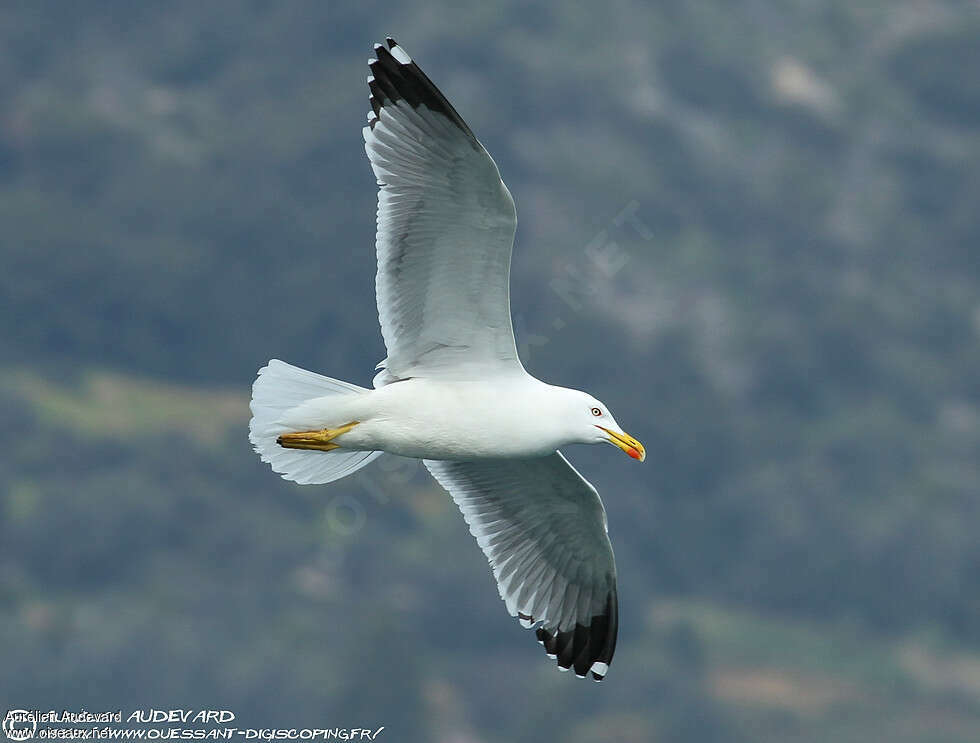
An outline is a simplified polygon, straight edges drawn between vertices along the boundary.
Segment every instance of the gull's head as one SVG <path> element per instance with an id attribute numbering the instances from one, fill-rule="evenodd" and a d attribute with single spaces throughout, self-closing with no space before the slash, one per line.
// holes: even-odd
<path id="1" fill-rule="evenodd" d="M 631 457 L 642 462 L 645 458 L 645 449 L 639 441 L 623 431 L 605 404 L 584 392 L 575 391 L 564 402 L 565 421 L 574 429 L 577 443 L 606 443 L 618 447 Z"/>

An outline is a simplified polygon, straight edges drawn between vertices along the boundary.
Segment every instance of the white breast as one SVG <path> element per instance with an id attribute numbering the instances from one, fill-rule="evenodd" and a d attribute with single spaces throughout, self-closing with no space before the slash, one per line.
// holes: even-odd
<path id="1" fill-rule="evenodd" d="M 337 440 L 346 448 L 384 451 L 410 457 L 451 460 L 491 457 L 540 456 L 550 454 L 564 442 L 549 411 L 552 388 L 526 375 L 516 375 L 512 378 L 489 381 L 444 381 L 416 379 L 407 380 L 367 392 L 352 399 L 347 414 L 361 424 Z"/>

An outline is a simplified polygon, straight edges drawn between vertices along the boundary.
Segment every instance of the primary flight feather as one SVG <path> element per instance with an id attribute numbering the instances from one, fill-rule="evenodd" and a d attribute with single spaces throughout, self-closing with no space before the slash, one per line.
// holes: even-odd
<path id="1" fill-rule="evenodd" d="M 490 156 L 457 112 L 401 46 L 389 37 L 369 62 L 370 111 L 364 132 L 365 148 L 379 185 L 376 246 L 378 266 L 376 288 L 380 325 L 387 351 L 370 390 L 273 360 L 261 370 L 252 388 L 250 440 L 260 457 L 285 478 L 303 484 L 327 483 L 348 475 L 385 452 L 419 458 L 453 498 L 487 558 L 508 611 L 528 627 L 536 627 L 537 638 L 561 669 L 602 680 L 613 659 L 618 627 L 616 572 L 603 506 L 596 491 L 557 450 L 571 443 L 611 443 L 642 462 L 645 448 L 620 428 L 605 405 L 584 392 L 545 384 L 528 374 L 518 358 L 510 315 L 509 276 L 516 217 L 514 202 Z"/>

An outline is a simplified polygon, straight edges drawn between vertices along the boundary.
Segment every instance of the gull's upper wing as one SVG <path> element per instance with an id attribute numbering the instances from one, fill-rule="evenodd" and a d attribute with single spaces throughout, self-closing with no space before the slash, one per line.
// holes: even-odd
<path id="1" fill-rule="evenodd" d="M 380 187 L 376 239 L 378 267 L 376 286 L 380 325 L 388 353 L 374 386 L 413 376 L 462 377 L 485 374 L 487 369 L 522 370 L 516 351 L 509 306 L 509 268 L 516 221 L 515 205 L 492 159 L 445 97 L 399 45 L 389 38 L 388 47 L 375 46 L 377 59 L 370 61 L 371 114 L 364 132 L 366 150 Z"/>
<path id="2" fill-rule="evenodd" d="M 615 563 L 607 532 L 605 511 L 595 488 L 582 477 L 559 452 L 542 458 L 483 460 L 466 462 L 425 460 L 426 467 L 453 498 L 490 563 L 501 596 L 512 616 L 517 616 L 527 628 L 538 622 L 537 637 L 562 669 L 573 668 L 579 677 L 591 670 L 594 679 L 602 680 L 614 655 L 618 626 L 618 612 Z"/>

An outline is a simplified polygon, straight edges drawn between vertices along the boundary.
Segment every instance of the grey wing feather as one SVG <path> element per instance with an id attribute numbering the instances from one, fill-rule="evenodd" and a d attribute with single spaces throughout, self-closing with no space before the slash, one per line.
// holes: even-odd
<path id="1" fill-rule="evenodd" d="M 465 462 L 424 460 L 427 468 L 454 499 L 489 562 L 508 611 L 528 627 L 537 624 L 537 638 L 562 669 L 573 668 L 580 677 L 591 671 L 595 680 L 602 680 L 613 658 L 618 630 L 618 613 L 615 561 L 607 533 L 605 512 L 596 490 L 558 453 L 542 458 L 481 460 Z"/>
<path id="2" fill-rule="evenodd" d="M 488 367 L 523 371 L 516 352 L 509 305 L 509 271 L 516 220 L 514 204 L 493 160 L 435 85 L 395 42 L 388 38 L 388 48 L 377 44 L 369 78 L 372 110 L 364 135 L 366 151 L 380 187 L 376 243 L 378 266 L 376 284 L 379 318 L 388 353 L 374 386 L 413 376 L 465 377 L 483 374 Z"/>

